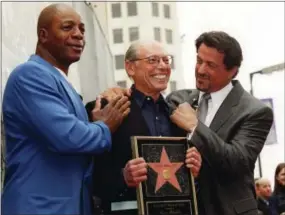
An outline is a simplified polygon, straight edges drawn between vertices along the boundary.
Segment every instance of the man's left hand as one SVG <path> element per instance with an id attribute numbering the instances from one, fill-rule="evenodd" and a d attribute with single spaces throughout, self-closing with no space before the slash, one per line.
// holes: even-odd
<path id="1" fill-rule="evenodd" d="M 173 111 L 172 115 L 170 117 L 171 121 L 177 125 L 179 127 L 187 131 L 188 132 L 192 132 L 197 125 L 198 122 L 197 115 L 196 111 L 190 106 L 190 104 L 185 102 L 185 103 L 180 104 L 177 109 Z"/>
<path id="2" fill-rule="evenodd" d="M 200 154 L 196 148 L 197 147 L 192 147 L 187 150 L 185 162 L 187 167 L 190 168 L 191 172 L 195 178 L 196 177 L 199 175 L 199 174 L 202 163 L 202 159 Z"/>

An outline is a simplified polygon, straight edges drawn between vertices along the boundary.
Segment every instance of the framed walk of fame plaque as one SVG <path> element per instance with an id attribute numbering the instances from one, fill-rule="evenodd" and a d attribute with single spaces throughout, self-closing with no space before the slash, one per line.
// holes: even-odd
<path id="1" fill-rule="evenodd" d="M 198 215 L 194 179 L 190 171 L 185 164 L 185 157 L 188 146 L 186 137 L 157 137 L 131 136 L 133 156 L 134 158 L 143 157 L 148 165 L 147 170 L 147 180 L 141 183 L 137 189 L 137 199 L 139 215 Z"/>

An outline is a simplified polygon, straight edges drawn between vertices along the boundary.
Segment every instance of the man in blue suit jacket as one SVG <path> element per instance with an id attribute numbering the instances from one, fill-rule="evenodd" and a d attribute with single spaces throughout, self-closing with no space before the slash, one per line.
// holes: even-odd
<path id="1" fill-rule="evenodd" d="M 86 111 L 78 94 L 66 79 L 70 64 L 79 60 L 85 44 L 84 35 L 84 26 L 79 15 L 69 6 L 62 4 L 55 4 L 47 7 L 40 14 L 38 22 L 38 40 L 36 52 L 27 62 L 14 69 L 8 80 L 4 94 L 3 103 L 3 114 L 6 142 L 6 172 L 2 197 L 2 214 L 92 214 L 91 208 L 91 185 L 92 155 L 101 153 L 111 148 L 111 132 L 115 131 L 123 119 L 129 112 L 129 104 L 127 97 L 116 98 L 111 103 L 101 110 L 99 101 L 92 112 L 93 117 L 101 120 L 94 123 L 89 123 Z"/>

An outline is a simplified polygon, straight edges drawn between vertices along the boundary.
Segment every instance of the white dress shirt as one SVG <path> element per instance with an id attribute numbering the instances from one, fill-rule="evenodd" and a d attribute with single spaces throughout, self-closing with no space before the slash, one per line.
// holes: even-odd
<path id="1" fill-rule="evenodd" d="M 206 117 L 204 124 L 208 127 L 209 127 L 215 115 L 223 102 L 232 89 L 233 87 L 232 83 L 230 81 L 230 83 L 220 90 L 212 93 L 210 93 L 211 97 L 208 101 L 208 109 Z M 187 139 L 190 140 L 196 128 L 196 126 L 190 134 L 189 132 Z M 205 93 L 200 91 L 199 96 L 198 104 L 200 104 L 202 96 Z"/>
<path id="2" fill-rule="evenodd" d="M 232 83 L 230 81 L 230 83 L 220 90 L 212 93 L 210 93 L 211 97 L 208 101 L 208 109 L 206 117 L 204 124 L 208 126 L 209 127 L 215 115 L 223 102 L 232 89 L 233 87 Z M 204 92 L 200 92 L 199 97 L 199 103 L 197 104 L 200 104 L 201 99 Z"/>

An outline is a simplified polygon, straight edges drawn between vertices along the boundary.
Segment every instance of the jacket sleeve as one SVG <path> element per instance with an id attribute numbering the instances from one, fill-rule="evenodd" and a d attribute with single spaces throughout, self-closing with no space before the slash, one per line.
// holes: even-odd
<path id="1" fill-rule="evenodd" d="M 94 156 L 94 166 L 95 166 L 93 174 L 93 188 L 94 188 L 93 192 L 94 196 L 96 196 L 105 200 L 109 200 L 110 201 L 114 199 L 121 193 L 123 194 L 128 188 L 124 180 L 123 171 L 122 167 L 121 169 L 115 166 L 112 156 L 111 152 L 106 152 L 99 155 Z M 92 110 L 96 102 L 96 100 L 87 103 L 85 107 L 89 117 L 89 121 L 93 121 L 91 115 Z M 112 138 L 113 141 L 122 139 L 119 137 L 115 135 L 121 132 L 114 132 Z M 101 104 L 102 109 L 107 103 L 108 105 L 108 101 L 102 97 Z"/>
<path id="2" fill-rule="evenodd" d="M 192 144 L 197 147 L 203 158 L 213 170 L 222 175 L 237 177 L 243 172 L 253 171 L 254 166 L 257 158 L 263 147 L 273 121 L 273 115 L 272 110 L 268 107 L 262 107 L 247 116 L 247 118 L 238 126 L 234 132 L 235 134 L 230 142 L 226 142 L 219 137 L 218 135 L 205 125 L 199 122 L 195 130 L 191 139 Z"/>
<path id="3" fill-rule="evenodd" d="M 31 132 L 40 139 L 42 143 L 46 145 L 50 150 L 61 153 L 90 153 L 94 154 L 103 152 L 111 147 L 111 135 L 109 129 L 104 123 L 99 121 L 94 123 L 90 123 L 79 120 L 75 115 L 69 112 L 69 106 L 65 103 L 54 78 L 49 74 L 34 66 L 28 66 L 28 65 L 18 71 L 17 77 L 13 83 L 14 99 L 17 100 L 17 108 L 18 114 L 27 128 L 27 132 Z"/>
<path id="4" fill-rule="evenodd" d="M 179 105 L 185 102 L 186 102 L 190 103 L 190 99 L 192 91 L 193 90 L 186 89 L 182 89 L 184 90 L 180 90 L 172 92 L 166 97 L 166 101 L 168 104 L 170 108 L 171 114 L 172 112 L 172 111 L 176 109 Z"/>

